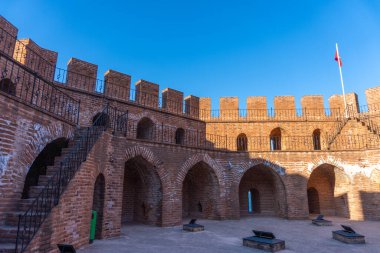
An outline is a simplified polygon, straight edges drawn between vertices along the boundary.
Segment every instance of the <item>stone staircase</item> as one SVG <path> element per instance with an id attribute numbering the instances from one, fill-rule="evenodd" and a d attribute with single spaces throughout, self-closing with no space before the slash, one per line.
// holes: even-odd
<path id="1" fill-rule="evenodd" d="M 338 122 L 334 130 L 333 129 L 333 133 L 328 135 L 327 138 L 327 146 L 329 150 L 331 147 L 331 146 L 337 137 L 341 132 L 344 127 L 345 127 L 347 123 L 350 119 L 351 118 L 345 117 L 342 119 L 343 120 Z"/>
<path id="2" fill-rule="evenodd" d="M 63 148 L 60 155 L 55 157 L 53 166 L 47 166 L 46 175 L 40 175 L 38 179 L 38 184 L 30 187 L 28 198 L 18 200 L 15 208 L 11 211 L 3 213 L 3 218 L 0 224 L 0 253 L 15 252 L 15 247 L 17 236 L 19 217 L 25 214 L 36 200 L 40 194 L 47 186 L 49 182 L 55 174 L 59 173 L 62 161 L 72 152 L 76 152 L 77 145 L 81 140 L 82 136 L 87 134 L 88 128 L 83 128 L 75 131 L 74 138 L 69 141 L 67 148 Z M 30 213 L 29 215 L 34 216 L 31 220 L 39 221 L 43 221 L 48 214 L 44 212 Z M 31 240 L 34 231 L 26 231 L 26 235 L 24 232 L 24 237 L 29 237 Z M 52 198 L 47 201 L 54 201 Z"/>
<path id="3" fill-rule="evenodd" d="M 355 117 L 356 121 L 362 124 L 362 126 L 363 126 L 367 127 L 368 131 L 370 131 L 372 133 L 380 136 L 380 127 L 373 122 L 369 117 L 370 116 L 363 116 L 359 115 L 358 117 Z"/>

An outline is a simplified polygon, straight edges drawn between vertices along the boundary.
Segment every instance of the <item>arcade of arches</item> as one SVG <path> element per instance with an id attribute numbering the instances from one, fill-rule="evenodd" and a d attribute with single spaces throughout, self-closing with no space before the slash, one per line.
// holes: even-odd
<path id="1" fill-rule="evenodd" d="M 306 219 L 310 213 L 313 216 L 320 213 L 330 216 L 353 218 L 348 197 L 352 190 L 349 179 L 342 169 L 328 164 L 323 164 L 316 167 L 309 176 L 301 176 L 297 179 L 292 178 L 290 172 L 292 168 L 287 167 L 285 174 L 274 168 L 274 164 L 267 160 L 238 172 L 238 167 L 228 168 L 211 156 L 206 159 L 196 162 L 186 170 L 181 170 L 190 159 L 195 156 L 188 151 L 181 153 L 173 149 L 166 149 L 163 156 L 153 148 L 138 147 L 134 155 L 127 159 L 121 159 L 119 167 L 110 167 L 108 171 L 104 171 L 95 175 L 90 195 L 91 205 L 87 208 L 97 211 L 98 216 L 94 239 L 108 238 L 111 230 L 109 219 L 113 220 L 113 226 L 118 226 L 118 222 L 127 227 L 132 223 L 160 226 L 169 226 L 182 224 L 183 218 L 186 223 L 190 218 L 213 219 L 230 219 L 253 215 Z M 66 147 L 68 139 L 59 139 L 47 145 L 46 149 L 53 150 Z M 109 185 L 121 168 L 119 185 Z M 231 160 L 231 164 L 237 164 L 245 159 L 243 151 L 239 159 Z M 368 217 L 377 217 L 373 210 L 365 210 Z M 376 203 L 376 196 L 368 194 L 364 196 L 372 196 L 368 203 Z M 293 202 L 289 202 L 289 195 L 295 196 Z M 59 155 L 58 151 L 52 152 L 52 157 Z M 169 160 L 164 160 L 165 156 L 173 158 Z M 120 207 L 120 214 L 114 211 Z M 104 146 L 99 141 L 96 146 Z M 295 209 L 299 212 L 294 215 Z M 114 192 L 114 188 L 120 189 Z"/>
<path id="2" fill-rule="evenodd" d="M 161 180 L 154 165 L 138 154 L 125 162 L 124 169 L 121 223 L 138 223 L 156 225 L 162 225 L 163 209 L 163 188 Z M 246 170 L 241 177 L 238 183 L 238 202 L 240 216 L 255 215 L 288 217 L 288 208 L 286 188 L 282 176 L 272 168 L 261 163 Z M 350 218 L 349 201 L 348 195 L 350 188 L 350 182 L 348 177 L 341 169 L 329 164 L 322 164 L 314 169 L 308 178 L 303 178 L 307 183 L 307 188 L 305 194 L 307 198 L 307 213 L 313 215 L 322 213 L 328 216 L 337 216 Z M 205 162 L 201 161 L 192 166 L 187 172 L 184 178 L 180 188 L 181 218 L 191 218 L 218 219 L 223 218 L 221 212 L 222 200 L 218 178 L 214 170 Z M 67 147 L 69 140 L 60 137 L 48 144 L 36 158 L 24 182 L 22 198 L 28 198 L 31 187 L 38 185 L 39 177 L 46 175 L 46 168 L 53 165 L 56 157 L 60 155 L 62 150 Z M 102 238 L 102 225 L 105 194 L 105 180 L 103 174 L 99 174 L 94 184 L 93 201 L 92 209 L 97 211 L 99 220 L 96 230 L 96 238 Z"/>

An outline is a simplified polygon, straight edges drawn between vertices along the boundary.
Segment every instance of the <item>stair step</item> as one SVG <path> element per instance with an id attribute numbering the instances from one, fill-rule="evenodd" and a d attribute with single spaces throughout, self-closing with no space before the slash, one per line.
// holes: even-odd
<path id="1" fill-rule="evenodd" d="M 25 212 L 11 212 L 6 214 L 5 226 L 13 226 L 17 227 L 18 225 L 19 217 L 20 215 L 24 215 Z M 42 212 L 38 214 L 30 214 L 30 216 L 34 216 L 40 219 L 43 219 L 45 215 L 45 212 Z"/>
<path id="2" fill-rule="evenodd" d="M 31 198 L 27 199 L 23 199 L 19 202 L 17 212 L 19 212 L 23 214 L 27 211 L 28 211 L 31 206 L 33 203 L 35 199 L 34 198 Z M 51 201 L 51 205 L 53 206 L 53 203 L 54 199 L 52 198 L 50 198 L 45 201 Z"/>
<path id="3" fill-rule="evenodd" d="M 46 173 L 47 174 L 43 176 L 47 177 L 50 177 L 54 175 L 59 171 L 59 167 L 51 167 L 53 168 L 49 168 Z"/>
<path id="4" fill-rule="evenodd" d="M 17 226 L 11 226 L 3 225 L 1 226 L 0 227 L 0 238 L 2 239 L 1 242 L 9 242 L 7 243 L 15 242 L 17 234 Z"/>
<path id="5" fill-rule="evenodd" d="M 38 181 L 38 185 L 43 185 L 45 186 L 48 182 L 52 176 L 50 175 L 40 175 Z"/>
<path id="6" fill-rule="evenodd" d="M 15 243 L 1 243 L 1 240 L 0 242 L 0 253 L 15 253 Z"/>
<path id="7" fill-rule="evenodd" d="M 25 212 L 29 209 L 31 205 L 34 201 L 36 199 L 32 198 L 27 198 L 29 199 L 21 199 L 19 203 L 18 204 L 18 208 L 17 210 L 21 212 Z"/>
<path id="8" fill-rule="evenodd" d="M 40 193 L 45 187 L 44 185 L 38 185 L 36 186 L 31 186 L 29 190 L 29 197 L 33 198 L 38 196 Z"/>

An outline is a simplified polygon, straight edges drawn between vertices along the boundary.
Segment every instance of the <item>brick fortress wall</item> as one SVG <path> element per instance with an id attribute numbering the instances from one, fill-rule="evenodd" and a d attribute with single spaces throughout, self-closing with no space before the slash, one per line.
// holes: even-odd
<path id="1" fill-rule="evenodd" d="M 131 76 L 112 70 L 106 71 L 104 81 L 97 80 L 97 65 L 73 58 L 69 61 L 67 70 L 55 69 L 57 54 L 42 48 L 30 40 L 14 40 L 8 39 L 0 43 L 5 46 L 4 52 L 49 81 L 80 102 L 79 126 L 88 126 L 107 103 L 123 111 L 128 111 L 132 135 L 113 134 L 111 128 L 102 135 L 60 199 L 59 205 L 54 208 L 27 249 L 31 252 L 56 252 L 55 243 L 70 243 L 77 247 L 88 244 L 90 212 L 91 208 L 102 206 L 99 239 L 119 236 L 122 223 L 132 221 L 163 226 L 180 225 L 185 216 L 215 219 L 237 219 L 244 215 L 251 215 L 247 210 L 247 191 L 252 190 L 260 201 L 255 203 L 255 214 L 277 216 L 292 219 L 303 219 L 309 216 L 310 208 L 319 208 L 319 212 L 361 220 L 380 220 L 380 154 L 378 146 L 367 146 L 368 142 L 376 140 L 378 133 L 371 132 L 361 116 L 356 94 L 346 94 L 351 118 L 340 127 L 339 117 L 345 112 L 342 96 L 334 95 L 329 99 L 330 109 L 323 108 L 323 96 L 306 96 L 301 99 L 302 109 L 297 111 L 293 96 L 281 96 L 274 98 L 275 109 L 268 109 L 266 97 L 248 97 L 246 110 L 239 110 L 237 97 L 220 98 L 220 112 L 211 111 L 211 99 L 189 96 L 183 99 L 183 93 L 169 88 L 164 90 L 160 98 L 159 85 L 145 80 L 139 80 L 131 91 Z M 10 94 L 0 91 L 0 214 L 2 226 L 9 221 L 9 212 L 17 210 L 28 169 L 44 147 L 53 140 L 61 138 L 73 139 L 75 125 L 40 107 L 33 106 Z M 138 123 L 144 118 L 151 118 L 161 139 L 147 140 L 136 140 Z M 213 145 L 199 148 L 176 144 L 176 130 L 180 128 L 188 130 L 185 134 L 196 133 L 197 141 L 204 139 Z M 369 107 L 366 115 L 376 112 L 380 97 L 379 86 L 365 91 Z M 363 135 L 372 137 L 360 149 L 351 147 L 352 143 L 345 142 L 348 135 Z M 104 181 L 104 188 L 99 194 L 103 194 L 103 205 L 94 205 L 98 198 L 94 198 L 95 186 L 100 174 Z M 270 136 L 274 129 L 281 129 L 281 150 L 272 150 Z M 247 150 L 237 152 L 237 136 L 243 133 L 247 136 Z M 316 128 L 321 131 L 321 150 L 315 150 L 311 137 Z M 1 16 L 0 27 L 17 37 L 17 29 Z M 28 50 L 24 50 L 25 58 L 18 58 L 22 42 L 41 55 L 46 61 L 41 60 Z M 318 207 L 310 192 L 312 187 L 319 193 Z M 19 82 L 15 91 L 21 92 L 26 83 Z M 326 135 L 338 130 L 333 140 Z M 1 70 L 9 63 L 0 60 Z M 96 91 L 97 87 L 103 87 L 104 93 Z"/>

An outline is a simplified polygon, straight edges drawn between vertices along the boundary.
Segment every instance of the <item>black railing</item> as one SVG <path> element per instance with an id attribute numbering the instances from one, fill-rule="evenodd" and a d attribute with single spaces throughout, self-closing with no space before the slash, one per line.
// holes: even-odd
<path id="1" fill-rule="evenodd" d="M 56 58 L 57 54 L 51 51 L 44 50 L 44 54 L 37 51 L 41 49 L 32 41 L 28 39 L 28 43 L 26 43 L 26 40 L 17 40 L 17 38 L 9 33 L 7 31 L 0 27 L 0 51 L 14 59 L 20 63 L 26 66 L 34 72 L 43 77 L 50 82 L 53 81 L 54 74 L 55 68 L 55 62 L 50 62 L 47 58 Z"/>
<path id="2" fill-rule="evenodd" d="M 118 133 L 119 132 L 130 140 L 140 140 L 150 142 L 166 144 L 171 144 L 188 147 L 218 150 L 258 152 L 263 151 L 316 151 L 332 149 L 339 150 L 363 149 L 363 147 L 373 148 L 380 147 L 378 142 L 368 143 L 371 139 L 373 141 L 377 139 L 370 134 L 366 135 L 358 135 L 354 137 L 351 135 L 345 135 L 337 134 L 334 139 L 328 134 L 323 135 L 319 134 L 313 134 L 305 136 L 291 136 L 287 135 L 281 136 L 241 136 L 233 137 L 225 135 L 219 135 L 206 133 L 205 130 L 201 130 L 180 128 L 162 123 L 153 123 L 152 121 L 144 119 L 138 121 L 124 117 L 122 121 L 119 115 Z M 343 145 L 347 143 L 351 144 L 346 147 Z M 113 114 L 117 115 L 117 111 Z M 353 139 L 357 140 L 354 143 Z"/>
<path id="3" fill-rule="evenodd" d="M 16 244 L 16 253 L 24 251 L 27 247 L 44 221 L 50 213 L 54 206 L 58 205 L 60 197 L 81 165 L 86 159 L 88 154 L 102 133 L 109 125 L 109 119 L 106 117 L 99 116 L 94 122 L 92 126 L 84 129 L 77 130 L 76 135 L 77 136 L 73 141 L 75 142 L 69 153 L 66 155 L 60 163 L 58 170 L 51 176 L 46 185 L 32 203 L 29 209 L 24 214 L 19 216 Z M 108 115 L 109 112 L 108 104 L 100 115 Z"/>
<path id="4" fill-rule="evenodd" d="M 281 120 L 314 121 L 334 121 L 339 120 L 342 116 L 340 108 L 333 109 L 335 108 L 310 109 L 306 108 L 300 109 L 274 109 L 251 109 L 221 110 L 200 110 L 200 119 L 207 121 L 277 121 Z"/>
<path id="5" fill-rule="evenodd" d="M 79 115 L 80 106 L 80 102 L 71 97 L 56 87 L 50 82 L 32 71 L 22 64 L 16 61 L 7 55 L 0 51 L 0 91 L 18 99 L 42 110 L 53 114 L 73 124 L 77 124 Z"/>
<path id="6" fill-rule="evenodd" d="M 365 135 L 341 135 L 337 136 L 333 143 L 330 145 L 329 149 L 332 150 L 356 150 L 375 149 L 380 147 L 380 135 L 372 134 L 369 134 Z"/>
<path id="7" fill-rule="evenodd" d="M 380 115 L 380 103 L 372 103 L 374 104 L 363 105 L 359 106 L 358 111 L 362 114 L 367 114 L 371 115 L 375 114 Z"/>

